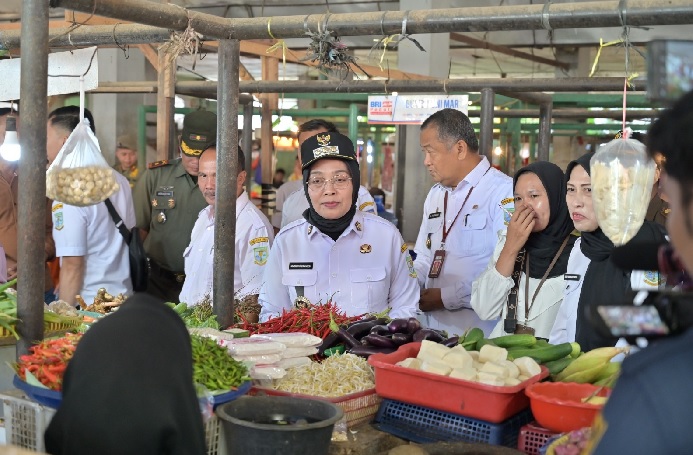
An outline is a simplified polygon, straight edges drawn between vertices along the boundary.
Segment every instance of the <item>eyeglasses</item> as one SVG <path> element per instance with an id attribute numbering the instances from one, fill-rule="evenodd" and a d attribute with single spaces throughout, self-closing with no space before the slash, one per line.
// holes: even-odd
<path id="1" fill-rule="evenodd" d="M 333 184 L 334 188 L 340 190 L 345 189 L 349 186 L 349 182 L 353 179 L 344 175 L 334 176 L 332 179 L 327 179 L 320 177 L 315 177 L 311 178 L 306 182 L 310 190 L 318 191 L 324 189 L 327 183 L 330 182 Z"/>

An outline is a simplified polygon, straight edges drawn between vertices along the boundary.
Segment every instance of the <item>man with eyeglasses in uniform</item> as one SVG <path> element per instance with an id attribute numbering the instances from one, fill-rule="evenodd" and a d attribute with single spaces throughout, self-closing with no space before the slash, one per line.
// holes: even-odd
<path id="1" fill-rule="evenodd" d="M 207 203 L 198 187 L 199 158 L 203 151 L 216 142 L 217 116 L 212 112 L 200 110 L 185 115 L 183 130 L 179 140 L 179 158 L 151 163 L 135 185 L 134 197 L 137 226 L 145 232 L 144 246 L 150 261 L 149 283 L 146 292 L 172 302 L 178 302 L 185 278 L 183 252 L 188 245 L 193 227 L 200 211 L 206 207 Z"/>

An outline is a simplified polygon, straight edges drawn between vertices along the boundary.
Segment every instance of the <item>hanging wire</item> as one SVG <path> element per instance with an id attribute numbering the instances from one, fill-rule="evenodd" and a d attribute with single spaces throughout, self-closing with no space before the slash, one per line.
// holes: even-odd
<path id="1" fill-rule="evenodd" d="M 387 35 L 384 31 L 384 22 L 387 11 L 382 14 L 380 23 L 381 27 L 381 38 L 370 50 L 368 58 L 370 61 L 372 53 L 376 50 L 382 49 L 378 62 L 378 65 L 382 71 L 382 63 L 388 50 L 388 46 L 390 46 L 392 50 L 398 49 L 399 44 L 406 39 L 410 41 L 422 52 L 426 52 L 425 48 L 415 39 L 411 37 L 411 35 L 407 33 L 407 26 L 408 16 L 410 12 L 409 10 L 405 11 L 402 23 L 402 30 L 400 34 Z"/>
<path id="2" fill-rule="evenodd" d="M 94 5 L 92 11 L 85 21 L 80 23 L 77 22 L 75 16 L 75 11 L 72 11 L 72 22 L 71 20 L 72 25 L 63 33 L 49 40 L 49 44 L 54 40 L 62 37 L 66 35 L 68 36 L 68 40 L 71 46 L 75 47 L 72 42 L 70 34 L 75 30 L 83 25 L 86 25 L 91 19 L 91 18 L 95 16 L 95 12 L 98 4 L 98 0 L 95 0 Z"/>
<path id="3" fill-rule="evenodd" d="M 112 34 L 113 38 L 114 41 L 117 47 L 123 52 L 125 59 L 129 59 L 129 49 L 130 49 L 129 45 L 121 45 L 118 41 L 116 37 L 116 29 L 119 24 L 120 26 L 120 23 L 116 23 L 113 28 Z"/>
<path id="4" fill-rule="evenodd" d="M 89 64 L 86 70 L 81 74 L 49 74 L 46 76 L 51 77 L 69 77 L 84 78 L 89 72 L 95 57 L 97 53 L 98 48 L 94 46 L 94 50 L 91 57 L 89 61 Z"/>

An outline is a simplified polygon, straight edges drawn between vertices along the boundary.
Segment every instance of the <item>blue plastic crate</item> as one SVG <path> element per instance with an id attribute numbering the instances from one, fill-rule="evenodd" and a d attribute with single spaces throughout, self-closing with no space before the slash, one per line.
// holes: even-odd
<path id="1" fill-rule="evenodd" d="M 499 445 L 516 448 L 521 427 L 534 420 L 530 409 L 526 409 L 503 422 L 496 424 L 429 408 L 391 400 L 383 400 L 374 422 L 377 428 L 401 438 L 418 443 L 428 443 L 440 441 L 454 441 L 477 442 Z"/>

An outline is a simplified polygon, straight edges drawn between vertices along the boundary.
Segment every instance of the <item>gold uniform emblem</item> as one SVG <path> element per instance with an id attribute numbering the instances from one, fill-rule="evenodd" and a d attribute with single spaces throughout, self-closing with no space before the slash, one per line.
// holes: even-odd
<path id="1" fill-rule="evenodd" d="M 158 213 L 157 218 L 157 222 L 161 223 L 162 224 L 166 222 L 167 220 L 166 214 L 162 211 Z"/>
<path id="2" fill-rule="evenodd" d="M 317 142 L 322 146 L 327 146 L 329 143 L 331 138 L 332 137 L 328 134 L 324 135 L 317 135 Z"/>
<path id="3" fill-rule="evenodd" d="M 307 233 L 310 234 L 312 233 L 313 227 L 312 225 L 308 227 Z"/>
<path id="4" fill-rule="evenodd" d="M 360 246 L 360 253 L 365 254 L 369 253 L 373 250 L 372 249 L 371 245 L 367 244 L 364 244 Z"/>
<path id="5" fill-rule="evenodd" d="M 176 203 L 175 204 L 175 199 L 171 198 L 169 198 L 167 202 L 168 208 L 173 209 L 175 207 Z"/>
<path id="6" fill-rule="evenodd" d="M 362 227 L 361 223 L 357 221 L 355 224 L 356 229 L 360 232 L 361 230 L 362 232 Z"/>
<path id="7" fill-rule="evenodd" d="M 151 203 L 153 208 L 158 206 L 158 201 L 156 199 L 152 199 Z"/>

